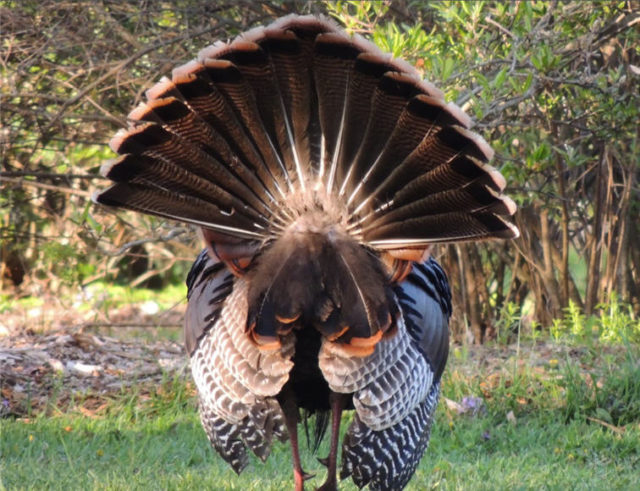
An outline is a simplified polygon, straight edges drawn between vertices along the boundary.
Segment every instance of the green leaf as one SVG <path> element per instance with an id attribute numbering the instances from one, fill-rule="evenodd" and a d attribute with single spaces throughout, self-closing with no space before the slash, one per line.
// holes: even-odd
<path id="1" fill-rule="evenodd" d="M 523 93 L 528 91 L 532 84 L 533 80 L 533 73 L 530 72 L 524 82 L 521 88 L 521 90 Z"/>
<path id="2" fill-rule="evenodd" d="M 443 81 L 446 81 L 451 75 L 452 74 L 455 67 L 455 62 L 452 58 L 446 57 L 444 60 L 442 67 L 442 75 L 441 77 Z"/>
<path id="3" fill-rule="evenodd" d="M 606 410 L 602 408 L 598 407 L 595 412 L 597 418 L 606 422 L 610 424 L 613 424 L 613 420 L 610 413 Z"/>
<path id="4" fill-rule="evenodd" d="M 503 69 L 498 72 L 493 81 L 493 84 L 496 89 L 501 89 L 506 79 L 508 71 L 508 67 L 506 65 Z"/>

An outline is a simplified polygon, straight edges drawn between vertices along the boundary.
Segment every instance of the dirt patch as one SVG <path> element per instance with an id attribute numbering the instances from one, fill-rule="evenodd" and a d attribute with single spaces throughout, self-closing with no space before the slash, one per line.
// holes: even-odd
<path id="1" fill-rule="evenodd" d="M 181 342 L 167 340 L 169 334 L 180 340 L 184 303 L 168 311 L 149 313 L 145 311 L 146 306 L 128 305 L 111 311 L 108 316 L 96 311 L 82 312 L 62 308 L 54 299 L 45 306 L 29 310 L 14 309 L 1 315 L 0 327 L 0 417 L 21 417 L 38 414 L 54 408 L 63 409 L 73 406 L 83 411 L 94 411 L 109 397 L 131 388 L 141 392 L 152 390 L 168 378 L 178 377 L 190 377 L 188 359 Z"/>
<path id="2" fill-rule="evenodd" d="M 38 413 L 50 406 L 64 407 L 84 399 L 88 396 L 103 398 L 135 386 L 136 390 L 150 386 L 158 386 L 168 377 L 188 375 L 188 359 L 182 346 L 175 342 L 165 341 L 152 342 L 136 340 L 124 341 L 109 337 L 82 332 L 40 335 L 26 334 L 0 340 L 0 416 L 21 416 Z"/>

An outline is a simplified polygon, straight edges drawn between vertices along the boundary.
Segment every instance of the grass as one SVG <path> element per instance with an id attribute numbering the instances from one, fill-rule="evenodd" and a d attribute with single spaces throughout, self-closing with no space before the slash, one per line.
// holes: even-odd
<path id="1" fill-rule="evenodd" d="M 269 490 L 289 489 L 291 485 L 289 451 L 284 445 L 278 445 L 265 465 L 255 462 L 239 478 L 211 452 L 194 410 L 183 412 L 169 411 L 154 417 L 133 421 L 120 417 L 91 420 L 75 415 L 36 419 L 31 423 L 3 422 L 2 455 L 2 481 L 7 489 L 259 489 Z M 633 489 L 638 481 L 637 472 L 640 434 L 637 428 L 619 435 L 600 426 L 580 421 L 564 424 L 540 415 L 512 425 L 506 422 L 496 425 L 491 417 L 463 420 L 450 427 L 440 418 L 432 436 L 431 446 L 408 489 L 436 488 L 455 489 L 599 489 L 606 483 L 611 489 Z M 305 468 L 317 470 L 322 467 L 305 451 Z M 345 481 L 341 489 L 355 489 L 352 483 Z M 315 480 L 316 485 L 321 482 L 320 475 Z"/>
<path id="2" fill-rule="evenodd" d="M 499 345 L 490 350 L 491 356 L 479 357 L 475 350 L 455 350 L 444 379 L 444 397 L 457 402 L 471 396 L 481 399 L 481 409 L 476 415 L 460 414 L 441 401 L 429 449 L 408 489 L 602 489 L 638 489 L 640 461 L 640 412 L 638 408 L 640 385 L 640 359 L 637 346 L 594 346 L 582 349 L 554 344 L 550 346 L 567 354 L 563 360 L 538 358 L 538 353 L 550 345 L 521 346 L 516 354 Z M 97 414 L 83 410 L 83 400 L 63 412 L 52 405 L 46 413 L 25 419 L 0 419 L 0 482 L 7 489 L 212 489 L 273 490 L 292 488 L 289 448 L 277 443 L 266 465 L 255 459 L 239 478 L 212 452 L 198 420 L 191 383 L 173 379 L 150 391 L 119 394 L 108 399 Z M 306 470 L 319 473 L 309 488 L 319 485 L 324 477 L 323 468 L 305 448 L 302 461 Z M 344 480 L 340 489 L 356 489 L 350 481 Z M 326 454 L 326 440 L 318 453 Z"/>

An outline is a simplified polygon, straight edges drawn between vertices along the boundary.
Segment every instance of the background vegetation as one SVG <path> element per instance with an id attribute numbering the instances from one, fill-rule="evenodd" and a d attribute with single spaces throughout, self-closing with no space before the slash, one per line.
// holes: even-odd
<path id="1" fill-rule="evenodd" d="M 112 155 L 106 143 L 147 89 L 177 64 L 189 59 L 203 46 L 289 12 L 323 13 L 337 18 L 351 32 L 370 37 L 384 49 L 406 58 L 475 118 L 477 128 L 498 152 L 494 163 L 509 180 L 508 191 L 520 205 L 516 219 L 523 235 L 516 241 L 449 246 L 436 252 L 454 283 L 456 311 L 454 334 L 477 342 L 518 326 L 505 324 L 505 318 L 529 329 L 547 328 L 569 308 L 590 315 L 601 312 L 613 301 L 622 303 L 636 319 L 640 311 L 640 264 L 639 219 L 640 15 L 637 2 L 420 2 L 407 0 L 395 2 L 207 2 L 186 0 L 170 2 L 67 1 L 0 1 L 2 86 L 1 90 L 0 279 L 5 298 L 54 292 L 98 281 L 157 287 L 182 280 L 198 245 L 186 228 L 131 214 L 113 214 L 89 204 L 90 193 L 105 184 L 96 174 L 101 163 Z"/>
<path id="2" fill-rule="evenodd" d="M 637 2 L 416 2 L 223 2 L 180 1 L 170 2 L 69 2 L 65 1 L 0 1 L 2 79 L 0 221 L 1 255 L 0 280 L 6 295 L 26 295 L 84 285 L 100 280 L 155 286 L 181 281 L 198 245 L 186 228 L 131 214 L 114 215 L 89 203 L 90 192 L 105 184 L 96 176 L 100 164 L 112 155 L 106 143 L 150 85 L 207 44 L 289 12 L 323 13 L 337 18 L 351 32 L 370 37 L 384 49 L 406 58 L 475 118 L 476 127 L 498 152 L 494 163 L 509 180 L 509 192 L 520 205 L 516 219 L 523 235 L 516 241 L 449 246 L 436 252 L 454 283 L 456 311 L 453 327 L 458 340 L 465 336 L 477 342 L 518 326 L 505 324 L 505 318 L 529 329 L 548 328 L 569 309 L 589 315 L 602 312 L 613 301 L 630 307 L 635 319 L 640 312 L 640 241 L 639 199 L 640 147 L 640 15 Z"/>

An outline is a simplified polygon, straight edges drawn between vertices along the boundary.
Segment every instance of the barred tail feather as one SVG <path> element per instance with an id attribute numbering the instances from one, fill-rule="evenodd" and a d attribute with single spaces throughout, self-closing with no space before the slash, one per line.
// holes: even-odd
<path id="1" fill-rule="evenodd" d="M 515 211 L 514 203 L 501 195 L 505 183 L 497 171 L 487 164 L 493 153 L 483 138 L 469 130 L 472 122 L 455 104 L 446 103 L 442 93 L 421 79 L 411 65 L 381 53 L 375 45 L 357 36 L 349 37 L 332 22 L 322 18 L 293 16 L 245 33 L 230 43 L 218 43 L 201 51 L 197 59 L 174 70 L 171 79 L 164 79 L 146 93 L 148 100 L 130 114 L 131 127 L 115 136 L 111 148 L 124 156 L 101 172 L 118 183 L 95 198 L 97 202 L 133 209 L 198 224 L 239 237 L 277 238 L 311 205 L 340 208 L 346 228 L 359 243 L 377 249 L 410 248 L 436 242 L 495 237 L 514 237 L 519 232 L 506 218 Z M 200 200 L 189 205 L 187 196 Z"/>

